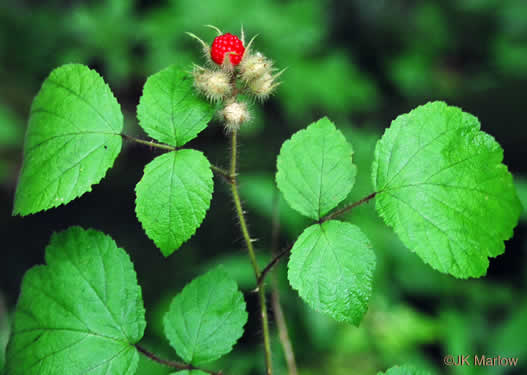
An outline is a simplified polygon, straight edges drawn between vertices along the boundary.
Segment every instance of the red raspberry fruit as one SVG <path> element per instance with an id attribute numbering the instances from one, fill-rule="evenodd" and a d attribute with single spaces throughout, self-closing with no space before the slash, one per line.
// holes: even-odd
<path id="1" fill-rule="evenodd" d="M 241 40 L 236 36 L 229 33 L 226 33 L 215 38 L 212 44 L 211 49 L 211 57 L 214 62 L 220 66 L 223 62 L 225 53 L 233 52 L 235 53 L 229 54 L 231 65 L 238 65 L 242 59 L 245 49 Z"/>

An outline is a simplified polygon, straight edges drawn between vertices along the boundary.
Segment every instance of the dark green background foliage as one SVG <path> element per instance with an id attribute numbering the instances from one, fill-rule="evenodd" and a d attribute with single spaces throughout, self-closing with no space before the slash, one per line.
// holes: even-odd
<path id="1" fill-rule="evenodd" d="M 163 317 L 173 296 L 188 282 L 220 262 L 244 292 L 250 317 L 239 345 L 215 367 L 224 369 L 226 374 L 256 374 L 263 367 L 256 295 L 249 292 L 255 285 L 233 212 L 227 186 L 216 179 L 211 206 L 198 232 L 166 260 L 141 228 L 134 211 L 135 185 L 141 178 L 144 166 L 160 153 L 126 141 L 114 167 L 93 191 L 65 206 L 23 218 L 11 216 L 15 186 L 22 157 L 23 136 L 32 99 L 51 70 L 67 62 L 83 63 L 100 72 L 122 105 L 126 133 L 147 138 L 137 127 L 135 112 L 146 77 L 174 63 L 201 62 L 200 47 L 183 32 L 192 32 L 210 43 L 215 33 L 201 25 L 212 24 L 235 34 L 243 24 L 248 35 L 260 34 L 254 44 L 280 68 L 287 67 L 277 93 L 263 108 L 253 105 L 254 120 L 242 131 L 240 153 L 241 190 L 262 266 L 269 258 L 276 158 L 282 142 L 297 130 L 327 114 L 352 144 L 357 171 L 355 186 L 346 201 L 351 203 L 373 192 L 370 174 L 375 142 L 396 116 L 430 100 L 443 100 L 479 117 L 482 130 L 494 136 L 504 149 L 504 162 L 515 176 L 521 200 L 527 203 L 527 169 L 524 165 L 527 130 L 523 128 L 527 78 L 527 3 L 523 0 L 351 1 L 279 0 L 167 1 L 112 0 L 106 1 L 26 1 L 4 0 L 0 5 L 0 215 L 0 367 L 8 330 L 7 320 L 15 305 L 24 272 L 35 264 L 44 264 L 44 249 L 52 233 L 74 225 L 95 228 L 108 234 L 131 255 L 147 309 L 144 345 L 168 357 L 176 356 L 163 334 Z M 459 280 L 433 270 L 405 248 L 374 211 L 374 203 L 367 203 L 344 218 L 361 228 L 371 241 L 376 257 L 372 299 L 359 329 L 315 312 L 287 285 L 285 263 L 278 267 L 281 295 L 299 365 L 304 374 L 375 374 L 399 363 L 412 362 L 437 374 L 522 374 L 527 372 L 527 297 L 527 252 L 525 214 L 504 254 L 491 260 L 486 278 Z M 445 368 L 441 361 L 444 354 L 479 354 L 520 356 L 517 369 Z M 214 121 L 199 137 L 190 141 L 188 147 L 205 152 L 211 163 L 227 165 L 227 141 L 221 126 Z M 309 223 L 281 200 L 279 247 L 288 246 Z M 167 370 L 141 358 L 137 374 L 169 374 Z M 277 337 L 274 347 L 277 374 L 286 372 Z"/>

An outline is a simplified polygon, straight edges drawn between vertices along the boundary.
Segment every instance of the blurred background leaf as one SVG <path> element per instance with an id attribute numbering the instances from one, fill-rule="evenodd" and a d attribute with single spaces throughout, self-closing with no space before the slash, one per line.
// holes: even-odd
<path id="1" fill-rule="evenodd" d="M 125 129 L 130 135 L 146 137 L 134 119 L 145 78 L 172 64 L 203 64 L 200 46 L 184 33 L 190 31 L 210 43 L 216 32 L 202 25 L 214 24 L 226 32 L 239 33 L 242 24 L 248 37 L 258 34 L 254 47 L 273 60 L 278 69 L 286 68 L 276 94 L 266 104 L 251 103 L 254 120 L 242 130 L 240 142 L 240 186 L 261 266 L 271 258 L 273 205 L 278 201 L 281 232 L 276 245 L 280 250 L 292 244 L 308 223 L 280 198 L 274 183 L 276 157 L 283 141 L 295 131 L 327 114 L 353 146 L 358 179 L 346 202 L 354 202 L 372 193 L 370 166 L 376 141 L 396 116 L 432 99 L 442 99 L 480 117 L 483 130 L 492 134 L 505 150 L 505 162 L 515 177 L 521 199 L 527 205 L 525 154 L 527 130 L 524 126 L 527 76 L 527 3 L 523 0 L 253 0 L 195 1 L 187 0 L 5 0 L 0 3 L 0 234 L 4 240 L 0 254 L 0 285 L 9 312 L 15 305 L 23 273 L 33 265 L 43 263 L 43 253 L 51 233 L 75 224 L 102 230 L 129 252 L 135 264 L 147 308 L 148 326 L 144 346 L 172 360 L 177 358 L 163 334 L 161 320 L 172 297 L 188 282 L 217 263 L 225 265 L 242 287 L 250 314 L 247 331 L 232 353 L 211 366 L 230 374 L 249 375 L 261 373 L 263 358 L 254 281 L 234 215 L 228 187 L 218 178 L 210 210 L 194 238 L 165 260 L 144 233 L 134 214 L 134 186 L 141 178 L 144 166 L 159 154 L 142 146 L 127 144 L 105 179 L 88 194 L 64 207 L 24 218 L 10 216 L 22 152 L 23 136 L 32 99 L 51 70 L 67 62 L 85 63 L 102 74 L 113 90 L 125 114 Z M 480 368 L 444 368 L 443 355 L 474 354 L 519 355 L 518 367 L 484 369 L 493 374 L 522 374 L 527 373 L 526 328 L 527 246 L 525 214 L 504 254 L 492 260 L 486 279 L 460 281 L 433 271 L 402 245 L 375 214 L 372 201 L 350 212 L 345 219 L 361 227 L 373 244 L 377 259 L 372 303 L 360 328 L 338 323 L 310 309 L 288 285 L 285 261 L 276 268 L 279 290 L 301 374 L 374 374 L 406 361 L 429 369 L 434 374 L 481 374 Z M 227 165 L 227 138 L 215 120 L 189 147 L 201 150 L 217 165 Z M 169 370 L 143 358 L 137 374 L 170 374 Z M 286 373 L 281 347 L 274 342 L 276 374 Z"/>

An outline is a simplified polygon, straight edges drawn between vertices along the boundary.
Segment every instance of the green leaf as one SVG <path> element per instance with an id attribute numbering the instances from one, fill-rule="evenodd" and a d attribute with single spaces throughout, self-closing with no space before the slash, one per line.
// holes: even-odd
<path id="1" fill-rule="evenodd" d="M 123 124 L 123 118 L 119 104 L 108 87 L 98 73 L 83 65 L 71 64 L 55 69 L 46 80 L 33 102 L 24 147 L 24 159 L 15 198 L 13 214 L 26 215 L 68 203 L 74 199 L 91 190 L 91 186 L 98 183 L 113 164 L 121 148 L 121 132 Z"/>
<path id="2" fill-rule="evenodd" d="M 485 274 L 489 264 L 488 257 L 494 257 L 504 252 L 504 241 L 511 237 L 521 211 L 521 205 L 516 195 L 512 177 L 503 163 L 503 150 L 491 136 L 479 130 L 480 124 L 476 117 L 441 102 L 434 102 L 419 107 L 393 121 L 376 147 L 372 173 L 374 186 L 378 193 L 376 199 L 376 209 L 388 225 L 393 228 L 404 244 L 434 268 L 459 278 L 478 277 Z"/>
<path id="3" fill-rule="evenodd" d="M 174 373 L 171 374 L 173 375 L 208 375 L 204 372 L 199 370 L 183 370 L 185 371 L 181 371 Z"/>
<path id="4" fill-rule="evenodd" d="M 384 373 L 379 372 L 378 375 L 430 375 L 430 372 L 425 370 L 419 369 L 413 366 L 407 365 L 403 365 L 405 366 L 395 366 L 391 368 Z"/>
<path id="5" fill-rule="evenodd" d="M 159 141 L 179 148 L 195 137 L 205 128 L 215 112 L 214 106 L 199 97 L 193 86 L 193 80 L 191 75 L 177 66 L 173 65 L 149 77 L 144 87 L 143 94 L 137 109 L 137 114 L 140 126 L 145 130 L 148 135 Z"/>
<path id="6" fill-rule="evenodd" d="M 201 224 L 210 205 L 213 189 L 213 177 L 208 160 L 200 151 L 188 149 L 166 153 L 156 158 L 145 167 L 144 176 L 136 187 L 136 214 L 146 233 L 155 243 L 165 256 L 169 256 L 184 242 L 190 238 Z"/>
<path id="7" fill-rule="evenodd" d="M 324 118 L 312 124 L 307 128 L 299 131 L 283 144 L 277 160 L 277 169 L 276 180 L 278 187 L 291 207 L 308 217 L 318 220 L 339 204 L 348 194 L 351 190 L 355 181 L 356 168 L 352 163 L 352 149 L 350 145 L 342 134 L 329 119 Z"/>
<path id="8" fill-rule="evenodd" d="M 153 361 L 148 357 L 144 355 L 140 355 L 137 369 L 134 375 L 168 375 L 174 371 L 162 364 L 158 362 Z M 154 350 L 155 353 L 162 353 L 165 345 L 159 340 L 155 339 L 158 343 L 151 346 L 150 341 L 142 340 L 141 345 L 148 345 L 148 350 Z M 159 337 L 155 333 L 151 333 L 149 337 Z M 153 322 L 151 316 L 148 323 Z"/>
<path id="9" fill-rule="evenodd" d="M 213 361 L 230 352 L 233 346 L 243 333 L 243 328 L 247 321 L 248 317 L 242 293 L 238 289 L 237 285 L 221 267 L 218 267 L 195 279 L 190 283 L 174 298 L 164 319 L 165 332 L 172 346 L 185 362 L 195 365 Z"/>
<path id="10" fill-rule="evenodd" d="M 375 256 L 368 240 L 358 227 L 348 223 L 331 220 L 323 223 L 310 226 L 301 235 L 293 246 L 288 266 L 288 275 L 291 286 L 298 291 L 300 296 L 316 310 L 328 314 L 338 321 L 344 321 L 358 325 L 364 316 L 372 290 L 372 278 L 375 265 Z"/>
<path id="11" fill-rule="evenodd" d="M 108 374 L 133 375 L 138 364 L 138 353 L 134 346 L 142 337 L 146 326 L 141 291 L 131 262 L 126 252 L 118 247 L 110 237 L 93 230 L 85 230 L 79 227 L 73 227 L 61 233 L 54 234 L 46 250 L 46 265 L 34 267 L 26 273 L 22 285 L 21 294 L 15 311 L 13 332 L 7 353 L 7 372 L 11 375 L 61 375 Z"/>

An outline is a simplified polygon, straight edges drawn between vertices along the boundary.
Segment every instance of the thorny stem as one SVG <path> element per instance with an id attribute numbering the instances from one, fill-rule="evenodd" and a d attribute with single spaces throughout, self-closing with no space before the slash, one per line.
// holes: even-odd
<path id="1" fill-rule="evenodd" d="M 240 225 L 241 229 L 249 254 L 252 266 L 256 277 L 258 278 L 260 274 L 259 268 L 256 259 L 253 244 L 248 229 L 238 190 L 237 178 L 234 177 L 231 185 L 231 189 L 235 205 L 236 210 Z M 233 130 L 231 138 L 232 146 L 230 175 L 234 176 L 236 175 L 237 153 L 237 132 Z"/>
<path id="2" fill-rule="evenodd" d="M 236 172 L 237 156 L 237 131 L 233 130 L 231 136 L 231 153 L 230 176 L 232 177 L 231 190 L 242 234 L 244 238 L 256 279 L 259 280 L 260 276 L 260 271 L 256 259 L 253 244 L 248 229 L 238 190 L 237 176 Z M 261 319 L 264 342 L 265 362 L 267 375 L 272 375 L 272 365 L 271 348 L 269 328 L 268 317 L 266 303 L 265 289 L 263 285 L 259 285 L 257 289 L 259 299 Z"/>
<path id="3" fill-rule="evenodd" d="M 179 362 L 175 361 L 172 361 L 160 358 L 155 354 L 136 344 L 135 346 L 138 351 L 150 359 L 165 366 L 175 369 L 180 370 L 198 370 L 211 375 L 222 375 L 221 371 L 216 372 L 196 367 L 192 365 Z"/>
<path id="4" fill-rule="evenodd" d="M 288 331 L 287 324 L 280 300 L 280 296 L 277 278 L 274 272 L 272 275 L 272 286 L 271 303 L 275 319 L 276 319 L 280 342 L 281 342 L 288 369 L 289 375 L 298 375 L 295 357 Z M 275 257 L 278 247 L 280 224 L 279 208 L 280 198 L 275 189 L 273 201 L 272 231 L 271 236 L 271 252 Z"/>
<path id="5" fill-rule="evenodd" d="M 360 205 L 369 201 L 375 197 L 378 193 L 379 192 L 375 192 L 358 201 L 351 204 L 333 212 L 320 219 L 319 222 L 321 224 L 325 222 L 333 219 L 344 214 L 345 213 Z"/>

